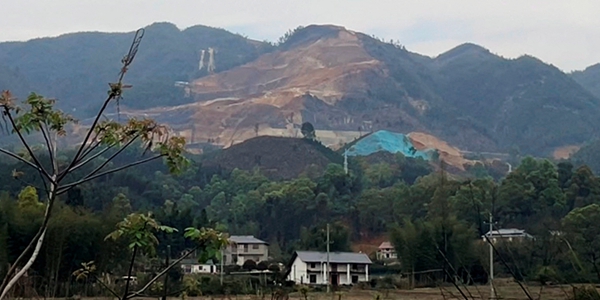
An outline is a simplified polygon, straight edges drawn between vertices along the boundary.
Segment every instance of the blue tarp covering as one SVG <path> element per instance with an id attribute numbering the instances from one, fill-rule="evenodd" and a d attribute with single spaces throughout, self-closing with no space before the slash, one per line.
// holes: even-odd
<path id="1" fill-rule="evenodd" d="M 406 135 L 384 130 L 380 130 L 369 135 L 361 139 L 354 145 L 348 149 L 347 156 L 367 156 L 376 152 L 385 151 L 392 153 L 402 153 L 404 156 L 414 158 L 422 158 L 426 160 L 430 160 L 432 150 L 419 151 L 415 149 L 410 139 Z"/>

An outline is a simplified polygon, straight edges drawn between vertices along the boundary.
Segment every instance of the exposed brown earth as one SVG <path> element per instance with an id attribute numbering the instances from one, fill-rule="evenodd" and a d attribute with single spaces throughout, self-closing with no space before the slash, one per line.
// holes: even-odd
<path id="1" fill-rule="evenodd" d="M 319 38 L 286 51 L 278 51 L 264 55 L 253 62 L 234 69 L 196 80 L 190 84 L 190 92 L 198 102 L 174 107 L 156 108 L 138 113 L 166 120 L 178 132 L 189 139 L 192 143 L 210 141 L 227 147 L 259 135 L 284 136 L 295 137 L 299 135 L 299 126 L 305 121 L 310 121 L 319 126 L 327 119 L 327 127 L 340 130 L 339 125 L 354 123 L 353 117 L 335 106 L 347 93 L 369 89 L 364 79 L 374 71 L 383 75 L 385 71 L 380 62 L 367 54 L 355 33 L 339 28 L 333 28 L 336 35 Z M 343 136 L 333 143 L 346 142 L 348 138 Z M 347 130 L 357 130 L 358 126 L 347 126 Z"/>
<path id="2" fill-rule="evenodd" d="M 570 146 L 566 146 L 555 149 L 552 155 L 553 158 L 558 160 L 563 159 L 567 159 L 571 157 L 574 154 L 582 147 L 577 145 L 572 145 Z"/>
<path id="3" fill-rule="evenodd" d="M 433 149 L 437 149 L 439 153 L 441 159 L 446 163 L 462 171 L 465 171 L 465 166 L 469 165 L 473 165 L 476 161 L 469 160 L 464 158 L 462 154 L 458 148 L 450 146 L 446 142 L 441 140 L 434 136 L 425 133 L 419 132 L 413 132 L 407 135 L 417 150 Z"/>

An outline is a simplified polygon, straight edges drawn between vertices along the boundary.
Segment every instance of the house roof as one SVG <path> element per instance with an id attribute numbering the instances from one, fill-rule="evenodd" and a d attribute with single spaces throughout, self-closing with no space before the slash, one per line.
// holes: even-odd
<path id="1" fill-rule="evenodd" d="M 489 230 L 485 235 L 489 237 L 492 236 L 508 237 L 517 236 L 531 236 L 523 230 L 519 229 L 511 228 L 507 228 L 509 229 L 500 229 L 491 231 L 491 234 Z"/>
<path id="2" fill-rule="evenodd" d="M 392 244 L 388 241 L 383 241 L 385 242 L 382 242 L 378 248 L 381 249 L 386 249 L 393 248 Z"/>
<path id="3" fill-rule="evenodd" d="M 369 258 L 365 253 L 341 252 L 329 252 L 329 263 L 350 263 L 371 264 L 372 262 Z M 307 251 L 296 251 L 296 255 L 304 262 L 327 262 L 327 252 Z"/>
<path id="4" fill-rule="evenodd" d="M 235 236 L 237 235 L 233 235 L 229 237 L 229 241 L 234 243 L 241 244 L 269 244 L 266 242 L 258 239 L 253 236 L 249 235 L 241 236 L 243 235 Z"/>

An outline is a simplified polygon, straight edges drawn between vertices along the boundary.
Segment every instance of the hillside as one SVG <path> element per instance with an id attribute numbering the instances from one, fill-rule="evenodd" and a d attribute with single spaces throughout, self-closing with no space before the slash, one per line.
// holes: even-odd
<path id="1" fill-rule="evenodd" d="M 456 109 L 459 113 L 446 120 L 443 124 L 456 124 L 476 130 L 482 138 L 486 138 L 496 145 L 495 149 L 509 149 L 513 144 L 529 153 L 544 153 L 550 148 L 579 143 L 595 136 L 598 123 L 599 100 L 558 69 L 530 56 L 525 56 L 509 60 L 500 58 L 477 46 L 471 45 L 463 45 L 437 57 L 433 64 L 438 75 L 439 91 L 447 105 Z M 461 141 L 449 139 L 453 143 L 462 144 Z"/>
<path id="2" fill-rule="evenodd" d="M 589 67 L 582 71 L 576 71 L 571 74 L 572 78 L 585 88 L 592 93 L 597 97 L 600 97 L 600 63 Z"/>
<path id="3" fill-rule="evenodd" d="M 522 154 L 547 155 L 559 148 L 577 146 L 599 135 L 593 130 L 600 125 L 600 100 L 579 84 L 578 74 L 569 75 L 529 55 L 507 60 L 475 44 L 464 44 L 433 58 L 408 51 L 401 45 L 386 43 L 365 34 L 330 25 L 314 25 L 296 29 L 277 47 L 247 39 L 223 30 L 200 26 L 179 30 L 173 24 L 159 23 L 148 27 L 137 58 L 127 78 L 135 87 L 125 94 L 121 109 L 123 114 L 152 117 L 167 124 L 192 143 L 213 143 L 222 147 L 229 147 L 259 135 L 272 136 L 301 137 L 300 127 L 303 122 L 311 122 L 317 130 L 317 137 L 326 145 L 337 148 L 370 132 L 385 130 L 401 133 L 420 132 L 432 135 L 458 148 L 475 152 L 505 152 L 518 146 Z M 113 80 L 118 63 L 133 34 L 77 33 L 54 38 L 33 40 L 25 43 L 0 43 L 0 69 L 6 69 L 0 83 L 25 89 L 34 88 L 42 94 L 58 97 L 60 106 L 84 117 L 98 103 L 81 99 L 94 99 L 104 94 L 107 82 Z M 215 48 L 216 71 L 208 74 L 206 65 L 198 71 L 199 51 Z M 174 81 L 190 82 L 185 89 L 174 87 Z"/>
<path id="4" fill-rule="evenodd" d="M 252 171 L 256 168 L 260 169 L 262 174 L 272 179 L 290 179 L 295 178 L 302 174 L 313 175 L 317 176 L 321 174 L 329 163 L 336 163 L 340 164 L 344 161 L 341 156 L 324 146 L 316 142 L 307 139 L 279 137 L 260 136 L 248 140 L 212 154 L 208 154 L 203 161 L 203 166 L 210 168 L 219 168 L 225 171 L 231 171 L 237 168 L 243 170 Z"/>
<path id="5" fill-rule="evenodd" d="M 365 132 L 387 130 L 406 133 L 416 131 L 432 134 L 460 148 L 475 151 L 505 151 L 517 145 L 523 153 L 546 155 L 558 147 L 582 143 L 595 136 L 594 130 L 600 121 L 595 117 L 600 111 L 599 100 L 561 71 L 532 57 L 524 56 L 517 59 L 504 59 L 477 45 L 467 44 L 455 48 L 435 58 L 426 57 L 408 51 L 403 47 L 382 42 L 366 35 L 335 26 L 319 26 L 313 25 L 295 31 L 278 49 L 244 65 L 191 82 L 192 104 L 148 110 L 141 112 L 175 124 L 176 130 L 195 141 L 217 140 L 226 147 L 257 135 L 298 136 L 301 123 L 309 120 L 320 132 L 336 136 L 338 140 L 327 140 L 326 145 L 345 144 Z"/>
<path id="6" fill-rule="evenodd" d="M 11 68 L 15 74 L 9 74 L 8 79 L 3 79 L 6 75 L 0 75 L 0 89 L 16 89 L 22 97 L 33 89 L 40 94 L 60 99 L 59 105 L 78 116 L 86 116 L 95 110 L 97 101 L 89 100 L 102 98 L 107 89 L 107 83 L 115 80 L 120 67 L 120 60 L 128 51 L 134 32 L 119 33 L 81 32 L 63 35 L 55 38 L 44 38 L 21 42 L 0 43 L 0 71 L 4 68 Z M 135 86 L 124 99 L 123 105 L 134 108 L 146 108 L 158 105 L 175 105 L 189 102 L 180 89 L 174 87 L 174 81 L 186 81 L 208 75 L 207 68 L 198 71 L 200 50 L 211 47 L 215 49 L 215 61 L 216 71 L 223 71 L 255 59 L 270 48 L 268 44 L 249 40 L 241 36 L 219 29 L 202 26 L 196 26 L 181 30 L 169 23 L 155 23 L 145 28 L 145 33 L 138 54 L 125 80 Z"/>

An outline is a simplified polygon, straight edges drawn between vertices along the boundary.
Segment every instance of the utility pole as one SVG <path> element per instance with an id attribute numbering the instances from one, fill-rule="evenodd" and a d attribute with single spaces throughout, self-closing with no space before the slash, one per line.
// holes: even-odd
<path id="1" fill-rule="evenodd" d="M 164 280 L 163 289 L 163 295 L 162 300 L 166 300 L 168 295 L 168 288 L 167 290 L 168 284 L 168 276 L 169 278 L 168 272 L 163 276 L 165 276 Z M 171 248 L 171 244 L 167 245 L 167 252 L 165 265 L 168 267 L 170 264 Z"/>
<path id="2" fill-rule="evenodd" d="M 493 229 L 493 218 L 492 213 L 490 213 L 489 220 L 489 231 L 490 237 L 488 237 L 489 247 L 489 253 L 490 261 L 489 259 L 490 271 L 490 295 L 489 299 L 494 299 L 495 297 L 494 286 L 493 282 L 494 278 L 494 269 L 493 250 L 492 241 L 491 237 Z"/>
<path id="3" fill-rule="evenodd" d="M 326 240 L 327 246 L 326 244 L 327 256 L 326 272 L 327 288 L 327 293 L 330 293 L 330 265 L 329 261 L 330 241 L 330 226 L 328 222 L 327 225 L 327 236 Z"/>
<path id="4" fill-rule="evenodd" d="M 223 271 L 224 265 L 224 261 L 223 263 L 224 257 L 224 251 L 225 250 L 221 249 L 220 270 L 220 283 L 222 287 L 223 285 L 223 275 L 224 269 Z"/>
<path id="5" fill-rule="evenodd" d="M 347 154 L 348 150 L 346 149 L 344 152 L 344 171 L 347 176 L 348 174 L 348 158 Z"/>

